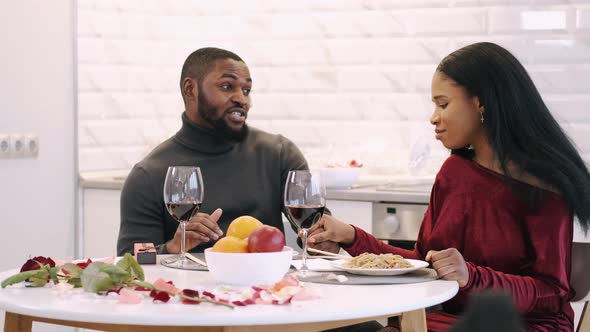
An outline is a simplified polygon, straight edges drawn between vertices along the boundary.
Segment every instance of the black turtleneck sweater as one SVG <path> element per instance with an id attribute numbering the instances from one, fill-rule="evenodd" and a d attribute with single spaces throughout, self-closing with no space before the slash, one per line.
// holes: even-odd
<path id="1" fill-rule="evenodd" d="M 204 200 L 200 212 L 211 214 L 216 208 L 224 209 L 218 224 L 225 234 L 230 222 L 238 216 L 247 215 L 255 217 L 265 224 L 272 225 L 284 231 L 282 219 L 284 185 L 289 170 L 308 169 L 307 162 L 300 151 L 291 141 L 280 135 L 275 135 L 250 127 L 247 136 L 241 142 L 231 141 L 219 136 L 214 131 L 197 127 L 183 114 L 183 126 L 174 136 L 163 142 L 133 168 L 125 182 L 121 197 L 121 219 L 117 250 L 119 257 L 128 252 L 133 253 L 133 243 L 153 243 L 158 246 L 172 239 L 179 224 L 168 214 L 163 201 L 163 186 L 168 166 L 172 165 L 195 166 L 200 167 L 204 184 Z M 213 240 L 193 248 L 191 252 L 200 252 L 214 244 Z M 160 246 L 159 253 L 165 253 L 165 246 Z"/>

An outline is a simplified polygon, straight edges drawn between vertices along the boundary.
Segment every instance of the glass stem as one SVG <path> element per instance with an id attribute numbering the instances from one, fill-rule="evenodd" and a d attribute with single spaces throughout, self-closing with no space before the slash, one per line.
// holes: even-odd
<path id="1" fill-rule="evenodd" d="M 302 245 L 303 249 L 302 258 L 302 265 L 300 269 L 300 271 L 307 271 L 309 270 L 306 264 L 307 258 L 307 241 L 308 231 L 305 227 L 301 229 L 302 235 Z"/>
<path id="2" fill-rule="evenodd" d="M 186 222 L 181 222 L 181 227 L 182 239 L 181 244 L 180 259 L 183 260 L 185 259 L 185 253 L 186 251 L 185 246 L 186 228 Z"/>

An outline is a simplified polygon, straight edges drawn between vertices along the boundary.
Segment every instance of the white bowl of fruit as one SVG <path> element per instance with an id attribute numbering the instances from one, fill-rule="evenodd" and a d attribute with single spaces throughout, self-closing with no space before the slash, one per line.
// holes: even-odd
<path id="1" fill-rule="evenodd" d="M 328 164 L 327 166 L 320 169 L 321 176 L 326 188 L 337 189 L 349 189 L 355 184 L 359 177 L 362 166 L 362 164 L 353 159 L 353 160 L 343 164 Z"/>
<path id="2" fill-rule="evenodd" d="M 206 249 L 204 253 L 208 268 L 213 278 L 218 282 L 223 284 L 252 286 L 261 285 L 270 285 L 282 279 L 290 267 L 293 255 L 292 249 L 285 246 L 285 236 L 278 228 L 263 224 L 251 216 L 243 216 L 235 219 L 230 225 L 225 237 L 218 240 L 212 248 Z"/>

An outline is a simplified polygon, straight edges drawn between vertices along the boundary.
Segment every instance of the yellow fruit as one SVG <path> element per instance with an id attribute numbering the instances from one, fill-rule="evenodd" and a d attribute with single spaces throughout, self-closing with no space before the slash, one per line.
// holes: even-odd
<path id="1" fill-rule="evenodd" d="M 246 239 L 252 232 L 256 228 L 263 225 L 259 220 L 253 217 L 249 216 L 242 216 L 233 220 L 230 224 L 226 233 L 227 236 L 233 236 L 242 239 Z"/>
<path id="2" fill-rule="evenodd" d="M 232 236 L 227 236 L 220 239 L 213 245 L 212 250 L 216 252 L 235 253 L 248 253 L 248 241 Z"/>

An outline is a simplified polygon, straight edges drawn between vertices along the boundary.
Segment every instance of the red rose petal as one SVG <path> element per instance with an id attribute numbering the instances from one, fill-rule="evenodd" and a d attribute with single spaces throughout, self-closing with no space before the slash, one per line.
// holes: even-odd
<path id="1" fill-rule="evenodd" d="M 246 306 L 247 304 L 243 301 L 234 301 L 230 303 L 234 305 L 237 306 Z"/>
<path id="2" fill-rule="evenodd" d="M 216 296 L 212 293 L 207 291 L 203 291 L 203 296 L 208 297 L 213 300 L 217 299 L 216 298 Z"/>
<path id="3" fill-rule="evenodd" d="M 92 261 L 91 259 L 87 259 L 87 260 L 88 261 L 84 262 L 77 263 L 75 264 L 83 270 L 89 265 L 93 262 Z"/>
<path id="4" fill-rule="evenodd" d="M 195 290 L 187 289 L 183 289 L 182 292 L 182 294 L 188 297 L 198 298 L 199 296 L 199 292 Z"/>
<path id="5" fill-rule="evenodd" d="M 153 290 L 150 293 L 150 297 L 152 297 L 154 302 L 159 301 L 166 303 L 167 302 L 170 300 L 170 296 L 168 293 L 164 292 L 161 292 Z"/>
<path id="6" fill-rule="evenodd" d="M 183 304 L 196 305 L 200 304 L 202 302 L 198 301 L 194 301 L 189 299 L 183 299 L 182 302 Z"/>

